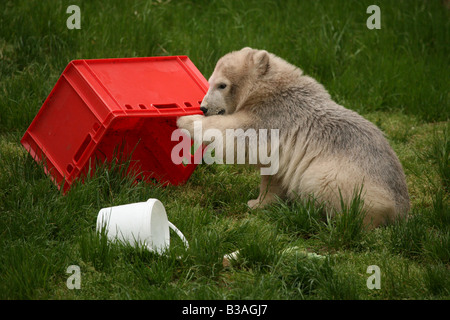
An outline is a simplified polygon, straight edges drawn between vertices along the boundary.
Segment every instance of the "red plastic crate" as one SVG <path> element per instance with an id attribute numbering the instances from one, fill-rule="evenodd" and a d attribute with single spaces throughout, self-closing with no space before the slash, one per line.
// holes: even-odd
<path id="1" fill-rule="evenodd" d="M 133 168 L 142 172 L 142 178 L 146 180 L 155 179 L 164 184 L 182 184 L 189 178 L 196 166 L 192 161 L 188 164 L 175 165 L 171 159 L 171 150 L 179 141 L 171 141 L 171 135 L 176 126 L 176 118 L 185 115 L 202 114 L 200 104 L 208 88 L 208 82 L 186 56 L 163 57 L 75 60 L 69 63 L 21 140 L 22 144 L 35 160 L 44 164 L 44 168 L 59 188 L 63 184 L 64 192 L 68 190 L 76 178 L 87 172 L 97 159 L 110 161 L 120 151 L 129 156 Z"/>

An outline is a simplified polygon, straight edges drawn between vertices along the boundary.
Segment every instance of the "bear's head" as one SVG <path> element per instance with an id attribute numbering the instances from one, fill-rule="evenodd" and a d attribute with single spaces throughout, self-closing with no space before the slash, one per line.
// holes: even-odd
<path id="1" fill-rule="evenodd" d="M 249 97 L 253 91 L 253 88 L 257 85 L 259 81 L 270 69 L 270 54 L 264 50 L 258 50 L 246 47 L 240 50 L 229 53 L 222 57 L 217 63 L 213 73 L 209 80 L 209 89 L 201 104 L 201 109 L 206 116 L 226 114 L 233 114 Z"/>

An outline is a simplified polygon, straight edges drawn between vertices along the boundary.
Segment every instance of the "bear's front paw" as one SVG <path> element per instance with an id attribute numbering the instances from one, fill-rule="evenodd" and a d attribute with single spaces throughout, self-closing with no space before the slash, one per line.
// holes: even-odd
<path id="1" fill-rule="evenodd" d="M 260 205 L 260 200 L 258 199 L 252 199 L 254 200 L 249 200 L 247 203 L 247 204 L 250 208 L 251 209 L 255 209 L 259 207 Z"/>
<path id="2" fill-rule="evenodd" d="M 184 129 L 188 130 L 191 135 L 193 135 L 194 129 L 194 123 L 197 121 L 203 121 L 201 120 L 205 117 L 202 115 L 191 115 L 189 116 L 185 116 L 179 117 L 177 121 L 177 125 L 180 129 Z"/>

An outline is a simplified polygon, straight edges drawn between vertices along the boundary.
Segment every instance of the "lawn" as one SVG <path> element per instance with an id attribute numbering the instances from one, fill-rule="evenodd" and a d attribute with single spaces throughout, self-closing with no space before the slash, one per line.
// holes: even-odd
<path id="1" fill-rule="evenodd" d="M 440 1 L 375 1 L 381 12 L 381 29 L 367 29 L 368 8 L 374 1 L 325 0 L 321 1 L 121 1 L 1 1 L 0 10 L 0 299 L 360 299 L 450 299 L 450 189 L 449 24 L 449 9 Z M 258 195 L 259 175 L 255 169 L 246 165 L 199 165 L 185 185 L 164 187 L 143 183 L 133 183 L 132 177 L 122 176 L 126 163 L 101 167 L 83 183 L 79 183 L 63 196 L 22 147 L 19 141 L 70 60 L 74 59 L 188 55 L 205 77 L 209 77 L 217 60 L 226 53 L 245 46 L 265 49 L 300 67 L 323 84 L 337 102 L 360 113 L 383 131 L 399 157 L 406 173 L 412 208 L 409 220 L 371 231 L 364 231 L 341 218 L 329 222 L 321 218 L 317 209 L 308 201 L 280 202 L 266 209 L 250 210 L 245 203 Z M 187 251 L 173 232 L 170 251 L 163 255 L 157 255 L 141 248 L 108 243 L 95 232 L 97 213 L 103 207 L 143 201 L 156 197 L 165 205 L 169 219 L 185 234 L 190 246 Z M 74 4 L 80 7 L 82 29 L 68 29 L 66 8 Z M 81 289 L 68 289 L 68 267 L 77 265 L 81 273 Z M 369 266 L 378 266 L 380 288 L 369 289 L 372 276 Z M 223 266 L 223 256 L 237 250 L 241 253 L 229 266 Z"/>

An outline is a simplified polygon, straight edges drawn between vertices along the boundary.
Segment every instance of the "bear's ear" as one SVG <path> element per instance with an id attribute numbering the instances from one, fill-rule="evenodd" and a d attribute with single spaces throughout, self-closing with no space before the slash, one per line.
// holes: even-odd
<path id="1" fill-rule="evenodd" d="M 253 59 L 254 63 L 259 75 L 265 75 L 269 69 L 270 64 L 269 60 L 269 53 L 264 50 L 260 50 L 254 54 Z"/>

